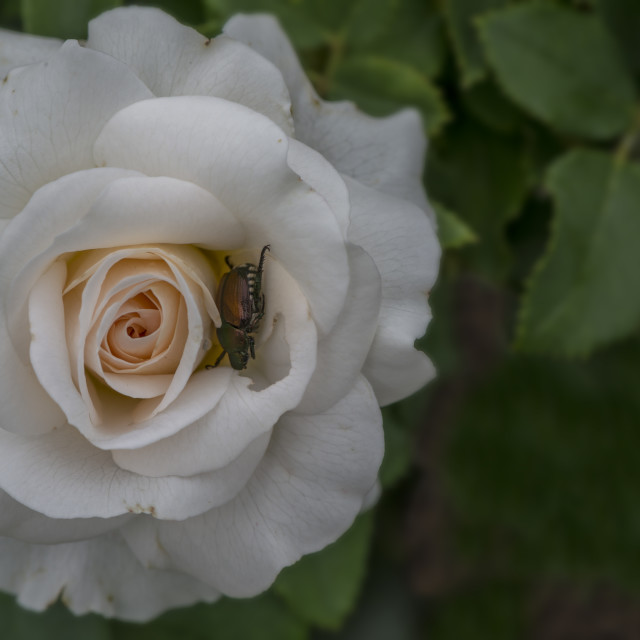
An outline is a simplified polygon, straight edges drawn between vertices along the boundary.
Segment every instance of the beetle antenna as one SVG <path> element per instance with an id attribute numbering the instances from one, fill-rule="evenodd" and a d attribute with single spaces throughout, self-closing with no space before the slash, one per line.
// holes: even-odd
<path id="1" fill-rule="evenodd" d="M 226 264 L 229 268 L 229 269 L 233 269 L 233 265 L 229 262 L 230 256 L 228 255 L 226 255 L 224 259 L 224 260 Z"/>

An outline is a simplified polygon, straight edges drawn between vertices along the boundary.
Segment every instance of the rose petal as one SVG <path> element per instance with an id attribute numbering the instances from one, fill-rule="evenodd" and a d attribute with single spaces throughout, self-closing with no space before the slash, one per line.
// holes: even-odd
<path id="1" fill-rule="evenodd" d="M 335 217 L 324 200 L 287 167 L 287 139 L 284 133 L 268 119 L 239 105 L 218 98 L 190 96 L 142 101 L 121 111 L 105 126 L 95 145 L 97 164 L 134 167 L 150 175 L 170 175 L 193 182 L 211 191 L 243 225 L 246 231 L 245 247 L 259 248 L 269 243 L 273 254 L 296 279 L 309 301 L 314 317 L 321 330 L 329 331 L 344 302 L 348 280 L 348 269 L 344 240 Z"/>
<path id="2" fill-rule="evenodd" d="M 199 420 L 213 409 L 227 391 L 235 374 L 229 367 L 220 367 L 215 370 L 198 371 L 193 374 L 182 392 L 174 402 L 161 412 L 152 417 L 113 433 L 106 431 L 96 436 L 92 441 L 93 446 L 105 449 L 139 448 L 171 436 Z M 124 407 L 121 420 L 125 425 L 135 419 L 135 408 Z M 119 419 L 115 410 L 110 422 L 114 423 Z M 143 410 L 143 414 L 148 416 L 151 411 Z"/>
<path id="3" fill-rule="evenodd" d="M 2 430 L 29 435 L 47 432 L 66 423 L 65 415 L 42 387 L 31 367 L 24 364 L 15 351 L 9 336 L 4 319 L 0 316 L 0 378 L 0 423 Z"/>
<path id="4" fill-rule="evenodd" d="M 349 245 L 350 270 L 351 278 L 345 306 L 336 324 L 336 328 L 319 342 L 317 365 L 304 397 L 295 410 L 300 413 L 320 413 L 329 409 L 352 387 L 359 375 L 368 353 L 376 331 L 381 298 L 381 285 L 380 276 L 374 262 L 364 250 L 354 245 Z"/>
<path id="5" fill-rule="evenodd" d="M 36 280 L 59 254 L 51 249 L 56 237 L 87 213 L 93 201 L 107 184 L 120 177 L 136 175 L 136 173 L 119 169 L 94 169 L 65 176 L 38 190 L 21 213 L 8 224 L 0 237 L 0 286 L 5 293 L 2 302 L 12 340 L 18 353 L 26 362 L 30 337 L 26 320 L 26 306 L 29 293 Z M 30 272 L 19 274 L 32 259 L 35 265 Z M 37 257 L 44 254 L 44 260 Z"/>
<path id="6" fill-rule="evenodd" d="M 89 518 L 55 519 L 49 518 L 24 506 L 0 490 L 0 535 L 21 540 L 25 542 L 40 544 L 55 544 L 91 538 L 119 528 L 135 515 L 127 514 L 111 518 Z"/>
<path id="7" fill-rule="evenodd" d="M 268 587 L 282 568 L 294 562 L 303 554 L 316 551 L 334 541 L 349 527 L 360 510 L 365 496 L 374 484 L 383 452 L 383 441 L 380 412 L 373 392 L 361 377 L 352 390 L 328 412 L 314 416 L 287 414 L 278 422 L 265 457 L 244 490 L 228 504 L 181 523 L 136 519 L 121 530 L 140 560 L 147 565 L 184 571 L 213 585 L 225 594 L 237 597 L 253 596 Z"/>
<path id="8" fill-rule="evenodd" d="M 287 161 L 291 169 L 326 200 L 338 223 L 344 237 L 346 237 L 349 220 L 350 205 L 348 191 L 341 176 L 329 162 L 319 153 L 294 139 L 290 139 Z"/>
<path id="9" fill-rule="evenodd" d="M 280 68 L 291 96 L 297 139 L 323 154 L 335 168 L 367 185 L 389 194 L 412 201 L 424 210 L 428 209 L 422 181 L 426 144 L 421 118 L 415 110 L 407 109 L 385 118 L 374 118 L 362 113 L 352 102 L 326 102 L 320 99 L 308 80 L 288 39 L 275 19 L 267 15 L 238 15 L 231 18 L 223 28 L 224 33 L 247 44 Z"/>
<path id="10" fill-rule="evenodd" d="M 0 238 L 0 285 L 12 289 L 5 299 L 5 313 L 9 316 L 11 336 L 19 351 L 28 349 L 29 336 L 25 323 L 27 295 L 36 280 L 57 256 L 66 252 L 133 243 L 154 242 L 200 243 L 211 248 L 237 246 L 244 236 L 242 228 L 213 196 L 195 185 L 169 178 L 148 178 L 119 182 L 117 178 L 134 176 L 136 172 L 106 168 L 71 174 L 40 189 L 19 216 L 12 221 Z M 99 196 L 111 182 L 110 188 Z"/>
<path id="11" fill-rule="evenodd" d="M 76 41 L 66 41 L 54 55 L 44 62 L 12 70 L 0 87 L 0 184 L 2 191 L 0 217 L 12 217 L 20 212 L 37 189 L 61 176 L 84 169 L 95 167 L 92 151 L 94 140 L 104 124 L 116 111 L 129 104 L 150 97 L 151 93 L 127 67 L 109 56 L 80 47 Z"/>
<path id="12" fill-rule="evenodd" d="M 0 29 L 0 80 L 4 78 L 10 69 L 16 67 L 42 61 L 54 54 L 63 45 L 61 40 L 13 32 L 8 30 Z"/>
<path id="13" fill-rule="evenodd" d="M 32 337 L 30 348 L 30 355 L 34 371 L 42 387 L 63 412 L 72 425 L 91 425 L 90 408 L 85 402 L 82 395 L 77 388 L 72 377 L 70 355 L 67 346 L 65 315 L 62 298 L 62 293 L 66 279 L 66 267 L 64 263 L 59 262 L 52 265 L 32 289 L 29 301 L 29 321 Z M 23 401 L 26 396 L 23 391 L 21 397 Z"/>
<path id="14" fill-rule="evenodd" d="M 193 244 L 213 250 L 234 248 L 244 243 L 245 231 L 227 208 L 209 192 L 190 182 L 168 177 L 133 177 L 127 179 L 114 181 L 95 199 L 90 210 L 66 236 L 64 245 L 59 247 L 57 251 L 69 251 L 77 244 L 80 248 L 103 248 L 127 245 L 160 243 L 183 244 Z"/>
<path id="15" fill-rule="evenodd" d="M 281 74 L 270 62 L 241 43 L 222 36 L 212 39 L 207 39 L 192 29 L 182 25 L 161 10 L 145 7 L 127 7 L 107 12 L 90 22 L 87 46 L 108 54 L 123 62 L 137 74 L 156 96 L 203 95 L 219 97 L 242 104 L 270 118 L 290 136 L 293 132 L 290 98 Z"/>
<path id="16" fill-rule="evenodd" d="M 42 611 L 60 597 L 73 613 L 80 615 L 91 612 L 132 621 L 143 622 L 170 608 L 189 605 L 199 601 L 213 602 L 219 595 L 213 588 L 185 574 L 156 570 L 141 566 L 118 532 L 88 540 L 56 545 L 38 545 L 0 537 L 0 553 L 3 559 L 3 569 L 0 573 L 0 589 L 18 594 L 18 601 L 23 607 Z"/>
<path id="17" fill-rule="evenodd" d="M 414 341 L 423 335 L 431 317 L 427 302 L 429 292 L 436 279 L 441 251 L 432 224 L 424 212 L 412 204 L 378 192 L 346 178 L 352 204 L 349 240 L 364 248 L 377 265 L 382 277 L 382 299 L 378 329 L 363 371 L 375 391 L 381 406 L 405 397 L 423 386 L 434 374 L 434 367 L 426 356 L 414 348 Z"/>
<path id="18" fill-rule="evenodd" d="M 294 281 L 275 260 L 265 268 L 264 291 L 267 306 L 263 320 L 265 329 L 272 326 L 277 318 L 277 327 L 284 325 L 284 338 L 286 342 L 288 366 L 286 376 L 258 391 L 249 386 L 251 380 L 233 375 L 230 385 L 215 408 L 173 436 L 157 441 L 147 447 L 113 451 L 114 460 L 122 467 L 145 475 L 183 475 L 204 472 L 221 467 L 234 464 L 233 460 L 258 436 L 269 433 L 273 425 L 283 413 L 297 406 L 315 368 L 317 340 L 315 326 L 309 316 L 307 304 Z M 274 361 L 272 356 L 265 358 L 265 367 L 261 368 L 262 347 L 260 343 L 256 347 L 256 367 L 269 384 L 272 374 L 267 363 Z M 248 368 L 248 375 L 252 375 L 254 370 Z M 195 398 L 195 402 L 199 404 L 204 400 Z M 149 428 L 154 428 L 151 420 Z"/>
<path id="19" fill-rule="evenodd" d="M 227 387 L 229 374 L 224 372 L 208 378 L 210 387 L 196 404 L 191 392 L 187 394 L 188 408 L 181 404 L 182 417 L 174 415 L 169 419 L 163 418 L 157 423 L 143 420 L 160 412 L 165 405 L 177 396 L 178 390 L 193 382 L 194 376 L 187 380 L 197 361 L 203 354 L 202 329 L 194 325 L 188 347 L 184 349 L 181 362 L 171 381 L 165 397 L 146 408 L 144 400 L 133 406 L 117 394 L 105 397 L 103 391 L 97 395 L 85 375 L 83 337 L 87 329 L 78 323 L 86 312 L 85 324 L 90 321 L 95 302 L 87 299 L 82 306 L 79 299 L 70 298 L 72 291 L 64 298 L 67 305 L 67 316 L 76 322 L 65 328 L 65 314 L 62 304 L 62 290 L 66 277 L 63 263 L 56 263 L 34 286 L 30 300 L 30 314 L 33 334 L 37 338 L 31 344 L 32 360 L 42 384 L 67 414 L 70 423 L 79 428 L 86 437 L 99 447 L 126 446 L 132 442 L 142 446 L 174 433 L 213 408 Z M 153 248 L 154 252 L 178 263 L 183 263 L 194 249 L 173 247 L 175 255 L 169 254 L 162 245 Z M 147 253 L 149 249 L 138 247 L 111 252 L 107 257 L 109 263 L 115 263 L 123 256 L 128 256 L 135 252 Z M 69 350 L 77 355 L 74 367 L 77 382 L 84 393 L 79 393 L 72 376 L 69 361 Z M 88 412 L 104 396 L 101 424 L 97 420 L 100 407 L 93 418 Z M 189 288 L 176 270 L 177 285 L 185 291 Z M 204 310 L 200 309 L 191 313 L 200 317 Z M 127 438 L 127 433 L 133 430 L 138 432 Z M 79 343 L 75 344 L 74 334 L 79 336 Z M 194 407 L 203 408 L 199 416 Z"/>
<path id="20" fill-rule="evenodd" d="M 75 379 L 86 403 L 90 404 L 89 392 L 84 373 L 85 362 L 107 381 L 114 379 L 104 371 L 98 356 L 99 344 L 120 309 L 120 300 L 116 299 L 106 311 L 112 314 L 99 318 L 102 311 L 101 307 L 95 308 L 101 295 L 108 301 L 116 292 L 126 295 L 134 295 L 149 288 L 153 280 L 169 282 L 180 292 L 182 301 L 186 304 L 188 325 L 186 332 L 187 340 L 181 343 L 178 363 L 163 397 L 154 407 L 153 412 L 160 411 L 171 402 L 183 388 L 192 372 L 203 355 L 204 331 L 209 335 L 212 325 L 205 308 L 214 304 L 211 299 L 208 306 L 201 298 L 211 296 L 206 283 L 187 281 L 172 257 L 175 252 L 178 264 L 188 263 L 190 257 L 194 265 L 190 273 L 196 277 L 198 259 L 203 260 L 197 251 L 190 247 L 138 247 L 115 250 L 106 255 L 95 272 L 86 283 L 80 304 L 76 297 L 71 297 L 67 306 L 67 317 L 77 318 L 77 323 L 67 328 L 72 357 L 74 356 Z M 76 425 L 92 440 L 105 431 L 113 433 L 114 425 L 92 414 L 92 424 Z M 121 385 L 133 385 L 135 381 L 131 379 L 113 383 L 112 388 L 123 393 Z M 144 388 L 131 390 L 134 397 L 147 397 Z M 126 259 L 140 257 L 138 269 L 126 263 Z M 164 258 L 163 262 L 143 260 L 152 256 Z M 95 321 L 99 323 L 98 332 L 92 332 L 91 328 Z M 207 284 L 212 280 L 212 275 L 208 273 Z M 139 281 L 138 288 L 128 289 Z"/>
<path id="21" fill-rule="evenodd" d="M 146 513 L 162 519 L 182 520 L 200 514 L 233 498 L 244 486 L 261 458 L 269 438 L 268 434 L 259 437 L 249 444 L 233 463 L 223 468 L 190 477 L 146 477 L 121 469 L 114 463 L 110 452 L 97 449 L 72 427 L 67 426 L 39 436 L 25 437 L 0 431 L 0 488 L 26 507 L 52 518 L 81 518 L 92 517 L 109 518 L 127 513 Z"/>
<path id="22" fill-rule="evenodd" d="M 149 374 L 145 376 L 122 375 L 103 370 L 100 345 L 109 328 L 120 314 L 123 300 L 149 288 L 163 286 L 174 294 L 169 302 L 177 311 L 185 302 L 177 290 L 175 281 L 168 266 L 160 260 L 133 260 L 125 258 L 140 253 L 134 250 L 113 251 L 87 282 L 82 294 L 82 301 L 78 313 L 72 313 L 68 306 L 66 316 L 79 322 L 67 323 L 67 331 L 72 359 L 76 361 L 76 382 L 84 378 L 84 368 L 87 367 L 103 379 L 116 391 L 138 398 L 153 397 L 166 392 L 184 351 L 187 328 L 182 332 L 183 338 L 176 346 L 174 356 L 169 364 L 172 370 L 159 372 L 172 375 L 153 375 L 154 371 L 144 368 Z M 114 295 L 123 285 L 127 285 L 119 295 Z M 103 308 L 108 300 L 110 306 Z M 96 306 L 102 297 L 103 303 Z M 170 328 L 175 334 L 175 325 Z M 119 285 L 115 290 L 110 287 Z M 72 300 L 77 303 L 75 296 Z"/>

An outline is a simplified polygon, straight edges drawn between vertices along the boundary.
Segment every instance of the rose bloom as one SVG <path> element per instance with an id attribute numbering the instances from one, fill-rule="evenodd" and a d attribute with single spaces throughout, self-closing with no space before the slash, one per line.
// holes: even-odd
<path id="1" fill-rule="evenodd" d="M 284 567 L 338 539 L 372 498 L 384 449 L 380 407 L 419 389 L 434 373 L 428 358 L 413 347 L 430 320 L 427 297 L 437 272 L 439 249 L 421 181 L 425 143 L 419 116 L 411 109 L 383 119 L 368 118 L 349 103 L 326 103 L 316 96 L 279 24 L 269 16 L 235 16 L 216 39 L 207 39 L 156 9 L 128 8 L 105 13 L 90 24 L 87 43 L 61 42 L 4 32 L 0 36 L 0 279 L 0 589 L 16 594 L 23 606 L 40 611 L 59 597 L 77 614 L 93 611 L 130 620 L 145 620 L 169 608 L 226 596 L 249 597 L 266 589 Z M 265 315 L 239 328 L 255 341 L 255 360 L 245 342 L 246 369 L 233 368 L 220 343 L 215 329 L 234 320 L 229 310 L 253 303 L 259 314 L 263 294 Z M 266 245 L 261 291 L 228 287 L 221 306 L 216 291 L 229 268 L 257 262 Z"/>

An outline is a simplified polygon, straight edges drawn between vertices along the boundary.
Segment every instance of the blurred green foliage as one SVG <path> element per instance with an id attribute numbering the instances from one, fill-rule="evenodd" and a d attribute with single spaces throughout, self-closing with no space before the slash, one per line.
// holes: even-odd
<path id="1" fill-rule="evenodd" d="M 634 383 L 640 363 L 640 296 L 633 282 L 640 271 L 640 194 L 638 82 L 640 78 L 640 2 L 633 0 L 137 0 L 161 8 L 208 35 L 216 35 L 228 17 L 239 10 L 275 12 L 289 34 L 318 91 L 327 99 L 351 99 L 372 115 L 385 115 L 410 104 L 420 110 L 431 143 L 425 178 L 436 211 L 444 254 L 440 280 L 431 298 L 435 321 L 420 344 L 440 368 L 440 379 L 415 397 L 384 410 L 387 453 L 380 476 L 385 492 L 375 511 L 363 516 L 340 541 L 283 572 L 272 591 L 251 601 L 230 601 L 171 612 L 144 626 L 110 622 L 96 616 L 75 618 L 58 604 L 41 616 L 21 610 L 7 595 L 0 598 L 2 638 L 147 638 L 299 640 L 304 638 L 477 640 L 525 637 L 533 629 L 552 628 L 536 604 L 535 593 L 560 583 L 569 593 L 605 583 L 629 598 L 640 598 L 640 563 L 636 548 L 640 534 L 640 476 L 635 459 L 640 443 L 640 401 Z M 85 37 L 87 19 L 122 0 L 7 0 L 0 5 L 0 26 L 64 38 Z M 614 626 L 612 638 L 640 638 L 640 629 L 626 636 Z"/>

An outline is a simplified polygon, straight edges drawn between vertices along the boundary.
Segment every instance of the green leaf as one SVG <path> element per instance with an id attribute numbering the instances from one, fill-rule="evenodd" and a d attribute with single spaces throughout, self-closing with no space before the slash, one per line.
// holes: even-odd
<path id="1" fill-rule="evenodd" d="M 358 517 L 352 527 L 339 540 L 320 552 L 303 557 L 298 563 L 284 570 L 277 579 L 274 589 L 286 602 L 296 614 L 306 621 L 327 629 L 337 629 L 352 610 L 358 597 L 365 574 L 373 526 L 373 511 L 368 511 Z"/>
<path id="2" fill-rule="evenodd" d="M 198 605 L 188 608 L 170 611 L 149 623 L 141 625 L 129 623 L 111 622 L 116 640 L 174 640 L 178 637 L 182 640 L 230 640 L 308 640 L 308 629 L 274 596 L 268 593 L 249 600 L 239 600 L 223 599 L 211 605 Z"/>
<path id="3" fill-rule="evenodd" d="M 640 3 L 635 0 L 598 0 L 596 8 L 606 23 L 624 55 L 628 65 L 636 75 L 640 75 L 640 48 L 638 44 L 638 35 L 640 31 Z"/>
<path id="4" fill-rule="evenodd" d="M 21 25 L 20 14 L 20 0 L 6 0 L 0 4 L 0 26 L 4 28 L 15 30 L 20 30 Z"/>
<path id="5" fill-rule="evenodd" d="M 522 304 L 516 346 L 527 351 L 551 352 L 568 356 L 585 355 L 598 346 L 634 331 L 640 320 L 640 296 L 636 295 L 637 275 L 640 271 L 640 253 L 637 246 L 640 233 L 640 166 L 617 163 L 610 155 L 592 151 L 578 150 L 569 153 L 553 164 L 549 171 L 547 185 L 555 200 L 555 227 L 548 251 L 535 270 Z"/>
<path id="6" fill-rule="evenodd" d="M 526 120 L 525 114 L 504 96 L 492 81 L 485 81 L 474 85 L 462 93 L 463 103 L 470 113 L 486 126 L 501 132 L 508 133 L 513 131 Z"/>
<path id="7" fill-rule="evenodd" d="M 431 198 L 453 211 L 477 234 L 479 241 L 464 248 L 464 255 L 477 270 L 487 277 L 499 280 L 504 278 L 508 272 L 511 258 L 505 238 L 505 226 L 520 210 L 528 189 L 529 173 L 528 159 L 524 147 L 517 138 L 503 136 L 494 131 L 489 130 L 466 118 L 452 124 L 443 135 L 430 147 L 427 169 L 427 190 Z"/>
<path id="8" fill-rule="evenodd" d="M 420 110 L 424 118 L 427 132 L 435 136 L 449 119 L 449 113 L 438 89 L 422 74 L 413 67 L 394 60 L 373 55 L 346 58 L 338 65 L 328 98 L 337 99 L 351 99 L 357 102 L 359 106 L 374 116 L 386 115 L 408 105 L 414 106 Z"/>
<path id="9" fill-rule="evenodd" d="M 108 621 L 101 617 L 93 614 L 78 617 L 71 613 L 64 605 L 57 603 L 44 612 L 37 613 L 32 611 L 27 611 L 18 605 L 13 597 L 5 594 L 0 594 L 0 618 L 2 626 L 1 636 L 3 640 L 85 640 L 89 638 L 93 640 L 112 640 Z"/>
<path id="10" fill-rule="evenodd" d="M 468 87 L 472 85 L 485 77 L 487 71 L 485 57 L 478 36 L 475 20 L 485 12 L 505 5 L 507 0 L 444 0 L 444 10 L 454 49 L 462 77 L 462 85 Z"/>
<path id="11" fill-rule="evenodd" d="M 442 72 L 447 56 L 447 47 L 443 19 L 436 0 L 394 0 L 395 12 L 386 20 L 379 19 L 380 33 L 376 39 L 360 44 L 361 38 L 354 40 L 350 37 L 347 43 L 349 51 L 353 53 L 371 54 L 390 59 L 411 66 L 430 80 Z M 375 4 L 376 0 L 366 0 L 367 3 Z"/>
<path id="12" fill-rule="evenodd" d="M 636 453 L 640 447 L 640 397 L 637 393 L 636 376 L 640 347 L 636 339 L 601 355 L 585 365 L 530 357 L 513 358 L 465 401 L 446 454 L 446 483 L 457 523 L 457 539 L 468 563 L 471 559 L 483 576 L 491 572 L 516 579 L 549 578 L 556 580 L 575 578 L 597 582 L 620 581 L 637 589 L 640 585 L 640 557 L 637 553 L 637 542 L 640 537 L 640 504 L 637 498 L 640 474 Z"/>
<path id="13" fill-rule="evenodd" d="M 21 11 L 25 31 L 36 35 L 81 39 L 87 37 L 87 25 L 89 20 L 105 11 L 122 5 L 122 0 L 57 0 L 53 2 L 49 0 L 21 0 Z"/>
<path id="14" fill-rule="evenodd" d="M 460 248 L 468 244 L 472 244 L 477 242 L 478 238 L 474 231 L 454 213 L 447 209 L 442 205 L 436 202 L 432 202 L 433 209 L 435 210 L 438 227 L 438 236 L 444 249 L 453 249 Z"/>
<path id="15" fill-rule="evenodd" d="M 604 25 L 596 15 L 584 14 L 547 2 L 534 2 L 522 4 L 495 13 L 481 20 L 481 34 L 486 45 L 489 59 L 506 93 L 520 106 L 549 125 L 567 134 L 596 139 L 608 139 L 620 134 L 628 127 L 632 118 L 636 96 L 633 81 Z"/>
<path id="16" fill-rule="evenodd" d="M 345 26 L 345 39 L 351 47 L 365 47 L 383 35 L 398 8 L 399 0 L 356 0 L 351 11 L 348 15 Z"/>

